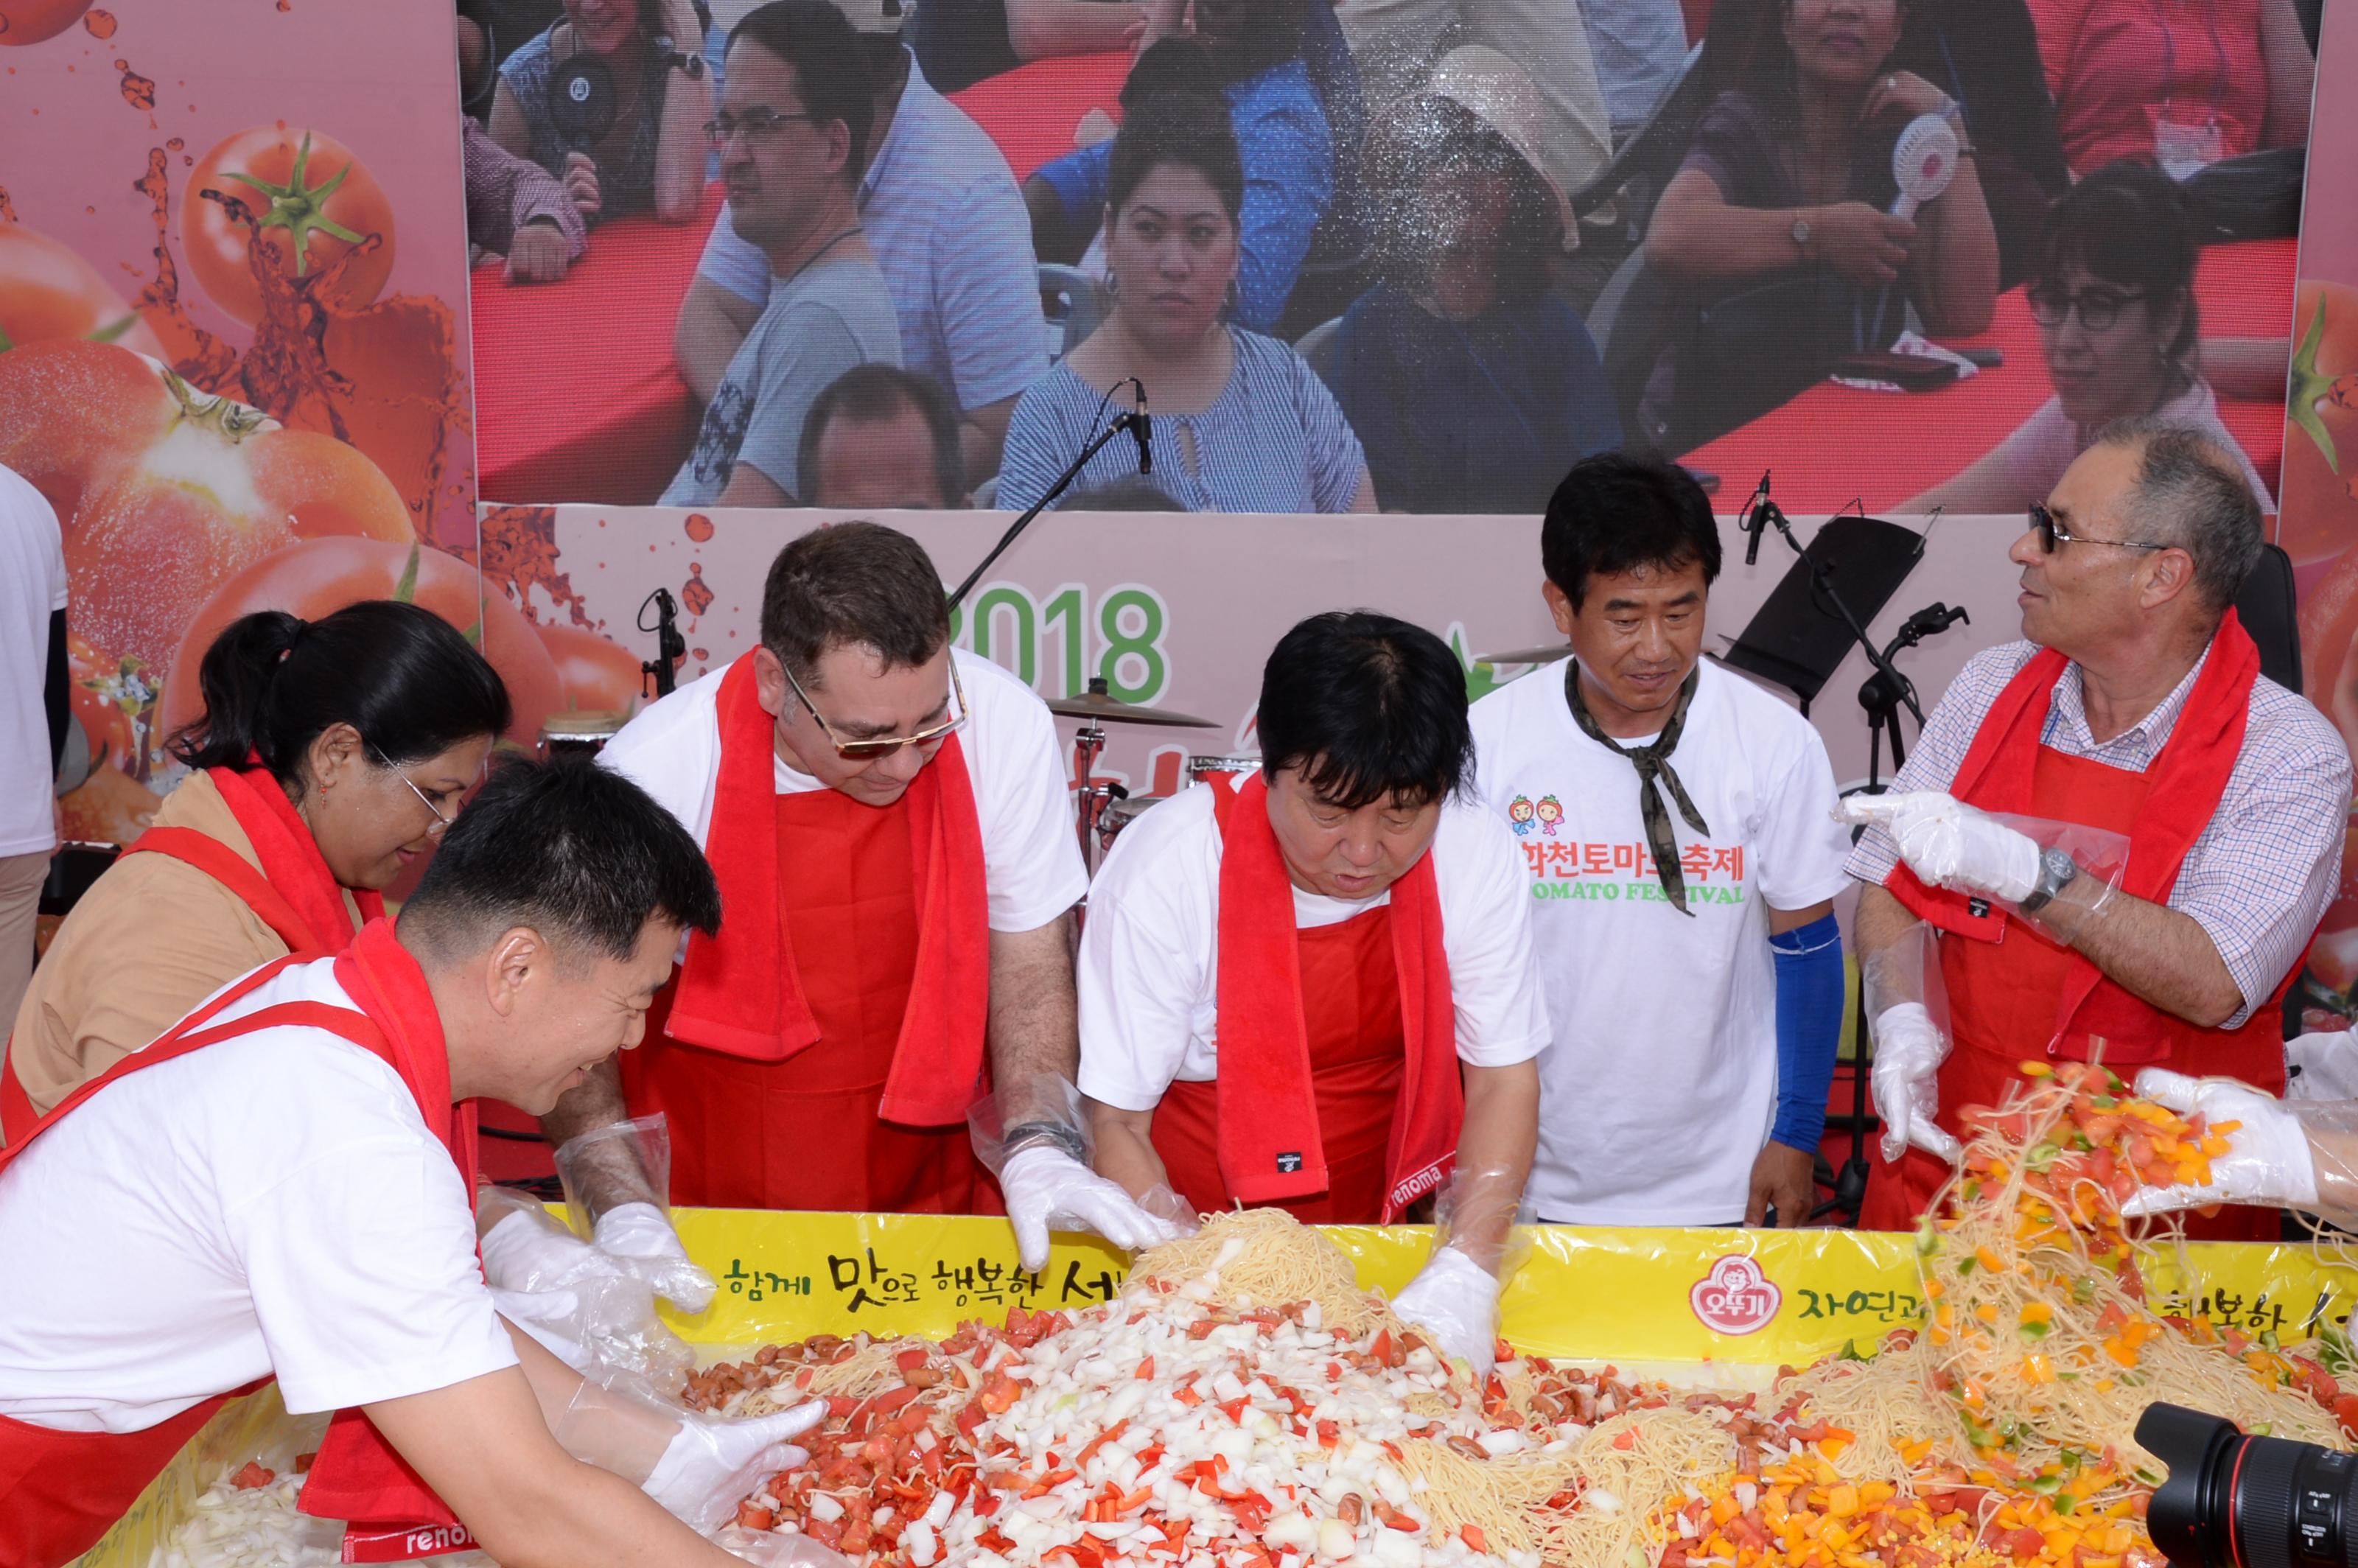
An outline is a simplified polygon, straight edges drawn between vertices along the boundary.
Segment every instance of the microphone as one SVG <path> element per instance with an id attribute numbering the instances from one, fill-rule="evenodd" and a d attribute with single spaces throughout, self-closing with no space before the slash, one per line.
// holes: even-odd
<path id="1" fill-rule="evenodd" d="M 1135 406 L 1128 427 L 1138 450 L 1140 474 L 1147 476 L 1152 475 L 1152 419 L 1147 394 L 1142 382 L 1133 379 L 1131 384 L 1136 390 Z"/>
<path id="2" fill-rule="evenodd" d="M 1894 146 L 1892 168 L 1899 192 L 1889 210 L 1889 216 L 1911 220 L 1922 204 L 1942 196 L 1954 178 L 1961 150 L 1955 131 L 1945 116 L 1925 114 L 1906 125 Z"/>
<path id="3" fill-rule="evenodd" d="M 1757 564 L 1761 535 L 1766 526 L 1765 506 L 1768 498 L 1770 484 L 1770 470 L 1764 470 L 1764 474 L 1751 499 L 1747 502 L 1743 526 L 1747 535 L 1746 564 L 1748 568 Z"/>
<path id="4" fill-rule="evenodd" d="M 1965 606 L 1948 607 L 1945 603 L 1937 601 L 1931 606 L 1915 613 L 1903 625 L 1902 631 L 1914 638 L 1935 634 L 1959 621 L 1971 622 Z"/>

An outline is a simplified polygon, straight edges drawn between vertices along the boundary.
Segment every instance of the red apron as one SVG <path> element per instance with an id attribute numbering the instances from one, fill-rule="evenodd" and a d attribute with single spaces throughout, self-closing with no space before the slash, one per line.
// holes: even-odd
<path id="1" fill-rule="evenodd" d="M 1305 1223 L 1376 1224 L 1384 1213 L 1392 1124 L 1404 1071 L 1406 1043 L 1389 904 L 1337 925 L 1299 932 L 1300 968 L 1316 1117 L 1330 1182 L 1325 1195 L 1276 1203 Z M 1174 1186 L 1196 1211 L 1217 1212 L 1234 1206 L 1218 1162 L 1217 1087 L 1215 1081 L 1174 1081 L 1153 1113 L 1152 1139 Z"/>
<path id="2" fill-rule="evenodd" d="M 151 1428 L 126 1433 L 59 1432 L 0 1415 L 0 1568 L 57 1568 L 94 1544 L 200 1428 L 229 1400 L 263 1385 L 255 1383 L 218 1394 Z M 420 1098 L 420 1109 L 466 1172 L 472 1152 L 472 1108 L 454 1113 L 446 1095 L 421 1094 L 419 1077 L 372 1017 L 318 1001 L 284 1003 L 209 1028 L 209 1021 L 299 960 L 292 955 L 257 970 L 143 1051 L 124 1058 L 105 1073 L 83 1085 L 0 1152 L 0 1170 L 98 1090 L 132 1072 L 168 1062 L 214 1043 L 280 1025 L 327 1029 L 389 1063 Z M 362 1506 L 360 1512 L 331 1516 L 453 1526 L 456 1521 L 357 1411 L 338 1411 L 306 1485 L 305 1505 L 318 1487 Z"/>
<path id="3" fill-rule="evenodd" d="M 679 977 L 659 996 L 642 1046 L 622 1055 L 622 1084 L 633 1116 L 664 1112 L 672 1136 L 672 1202 L 691 1206 L 903 1213 L 1000 1213 L 1001 1201 L 975 1158 L 964 1123 L 923 1127 L 883 1121 L 881 1109 L 914 980 L 920 938 L 909 795 L 882 809 L 824 789 L 775 797 L 778 917 L 819 1039 L 781 1061 L 765 1061 L 684 1044 L 664 1033 Z"/>
<path id="4" fill-rule="evenodd" d="M 2057 1034 L 2059 1008 L 2075 968 L 2072 951 L 2028 923 L 2008 917 L 1997 942 L 1949 934 L 1940 940 L 1941 971 L 1950 1001 L 1954 1048 L 1939 1074 L 1939 1125 L 1961 1137 L 1958 1114 L 1965 1106 L 1996 1106 L 2020 1078 L 2017 1066 L 2045 1041 L 2050 1058 L 2088 1061 L 2097 1041 L 2089 1032 Z M 2138 1033 L 2102 1039 L 2104 1061 L 2127 1078 L 2140 1066 L 2159 1065 L 2191 1076 L 2223 1075 L 2277 1095 L 2285 1087 L 2281 1007 L 2288 979 L 2235 1030 L 2205 1029 L 2149 1006 L 2135 1018 Z M 2040 746 L 2035 762 L 2030 815 L 2128 833 L 2146 800 L 2150 777 Z M 1897 1164 L 1877 1160 L 1859 1219 L 1866 1228 L 1910 1229 L 1953 1170 L 1947 1162 L 1910 1146 Z M 2274 1240 L 2280 1220 L 2275 1210 L 2231 1206 L 2213 1217 L 2187 1215 L 2188 1236 L 2202 1240 Z"/>
<path id="5" fill-rule="evenodd" d="M 340 950 L 357 935 L 341 893 L 300 818 L 267 773 L 256 783 L 242 773 L 219 767 L 207 770 L 269 876 L 221 840 L 190 827 L 166 826 L 148 828 L 124 854 L 159 853 L 200 870 L 237 895 L 295 956 L 315 957 Z M 0 1143 L 16 1144 L 40 1118 L 5 1054 L 0 1054 Z M 353 894 L 365 920 L 384 914 L 382 896 L 362 890 Z M 309 919 L 297 908 L 297 902 L 312 912 Z"/>

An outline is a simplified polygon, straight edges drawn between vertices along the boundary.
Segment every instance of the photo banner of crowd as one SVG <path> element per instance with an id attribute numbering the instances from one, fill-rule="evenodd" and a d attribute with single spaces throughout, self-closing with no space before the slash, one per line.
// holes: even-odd
<path id="1" fill-rule="evenodd" d="M 2112 417 L 2158 413 L 2230 438 L 2275 513 L 2319 0 L 460 0 L 481 491 L 494 503 L 1028 507 L 1142 384 L 1160 447 L 1149 483 L 1126 442 L 1094 459 L 1063 504 L 1186 512 L 1532 514 L 1579 456 L 1629 446 L 1675 454 L 1733 507 L 1768 468 L 1790 510 L 2018 514 Z"/>

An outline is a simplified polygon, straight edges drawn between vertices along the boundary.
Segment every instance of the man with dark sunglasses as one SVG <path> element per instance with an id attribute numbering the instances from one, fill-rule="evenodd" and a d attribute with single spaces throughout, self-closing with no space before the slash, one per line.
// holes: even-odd
<path id="1" fill-rule="evenodd" d="M 715 867 L 726 913 L 720 935 L 692 938 L 651 1016 L 644 1047 L 600 1070 L 543 1124 L 557 1143 L 634 1114 L 669 1118 L 674 1201 L 723 1206 L 956 1214 L 1000 1211 L 966 1125 L 989 1084 L 986 1138 L 1032 1268 L 1045 1264 L 1048 1223 L 1082 1225 L 1131 1246 L 1176 1234 L 1088 1171 L 1079 1104 L 1071 914 L 1086 888 L 1053 718 L 1027 687 L 990 661 L 953 649 L 941 576 L 914 539 L 871 523 L 817 528 L 785 546 L 767 575 L 758 647 L 641 713 L 603 752 L 601 761 L 637 781 L 687 826 Z M 635 1170 L 595 1172 L 592 1209 L 633 1202 Z"/>
<path id="2" fill-rule="evenodd" d="M 2109 427 L 2069 469 L 2009 551 L 2022 573 L 2023 640 L 1977 654 L 1950 687 L 1888 795 L 1855 803 L 1854 819 L 1870 824 L 1848 867 L 1863 883 L 1855 927 L 1875 1044 L 1874 1091 L 1886 1132 L 1861 1223 L 1887 1229 L 1909 1227 L 1951 1172 L 1961 1107 L 1998 1102 L 2024 1060 L 2098 1060 L 2127 1077 L 2142 1067 L 2234 1077 L 2275 1093 L 2284 1087 L 2282 995 L 2338 882 L 2353 777 L 2349 752 L 2316 708 L 2259 675 L 2258 652 L 2231 607 L 2261 551 L 2260 513 L 2235 458 L 2201 431 L 2145 420 Z M 2218 1238 L 2273 1238 L 2276 1216 L 2237 1207 L 2189 1229 Z"/>

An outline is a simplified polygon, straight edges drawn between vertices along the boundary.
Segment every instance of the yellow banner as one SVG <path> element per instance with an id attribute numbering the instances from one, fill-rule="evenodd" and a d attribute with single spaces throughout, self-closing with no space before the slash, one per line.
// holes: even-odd
<path id="1" fill-rule="evenodd" d="M 1913 1239 L 1902 1234 L 1835 1230 L 1630 1229 L 1530 1227 L 1531 1255 L 1505 1292 L 1503 1335 L 1522 1350 L 1560 1358 L 1801 1365 L 1855 1342 L 1861 1351 L 1920 1314 Z M 1126 1272 L 1126 1256 L 1088 1237 L 1060 1236 L 1047 1266 L 1034 1275 L 1021 1269 L 1011 1228 L 1001 1218 L 680 1209 L 674 1217 L 689 1254 L 720 1282 L 713 1306 L 693 1318 L 665 1313 L 673 1326 L 713 1359 L 744 1347 L 824 1333 L 945 1336 L 968 1318 L 1001 1323 L 1010 1309 L 1079 1311 L 1111 1299 Z M 2207 1244 L 2189 1248 L 2184 1270 L 2170 1257 L 2148 1258 L 2145 1270 L 2155 1305 L 2254 1334 L 2272 1330 L 2288 1341 L 2347 1321 L 2358 1292 L 2358 1271 L 2320 1261 L 2308 1247 Z M 81 1568 L 140 1568 L 208 1482 L 253 1455 L 285 1418 L 273 1390 L 228 1407 L 188 1447 L 106 1540 L 81 1559 Z M 1362 1285 L 1397 1291 L 1422 1264 L 1433 1244 L 1429 1227 L 1342 1227 L 1325 1232 L 1353 1258 Z"/>

